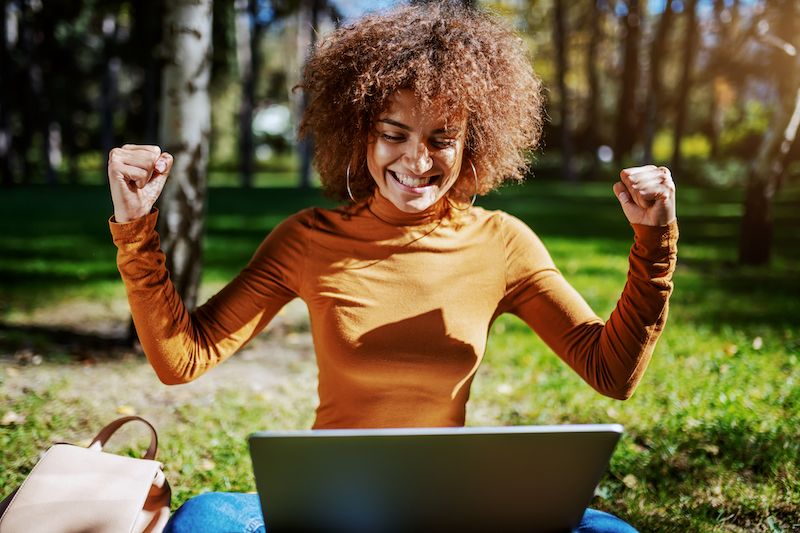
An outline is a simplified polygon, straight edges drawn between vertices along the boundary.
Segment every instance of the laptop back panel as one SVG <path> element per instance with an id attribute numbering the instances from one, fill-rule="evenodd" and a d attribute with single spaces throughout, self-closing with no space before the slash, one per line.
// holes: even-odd
<path id="1" fill-rule="evenodd" d="M 258 490 L 268 530 L 276 533 L 293 531 L 348 532 L 467 531 L 568 531 L 578 524 L 622 432 L 620 425 L 587 425 L 583 426 L 524 426 L 493 428 L 451 428 L 367 430 L 319 430 L 257 433 L 250 436 L 250 448 Z"/>

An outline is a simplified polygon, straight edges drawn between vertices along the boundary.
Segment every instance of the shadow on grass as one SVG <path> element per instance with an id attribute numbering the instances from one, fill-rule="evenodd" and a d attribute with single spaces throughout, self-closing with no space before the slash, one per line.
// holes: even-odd
<path id="1" fill-rule="evenodd" d="M 0 353 L 8 354 L 20 363 L 27 364 L 34 362 L 34 357 L 38 356 L 46 359 L 50 362 L 70 363 L 75 362 L 89 362 L 106 359 L 116 359 L 133 354 L 141 355 L 141 351 L 131 338 L 127 331 L 115 334 L 103 333 L 83 333 L 70 328 L 9 324 L 0 321 Z"/>

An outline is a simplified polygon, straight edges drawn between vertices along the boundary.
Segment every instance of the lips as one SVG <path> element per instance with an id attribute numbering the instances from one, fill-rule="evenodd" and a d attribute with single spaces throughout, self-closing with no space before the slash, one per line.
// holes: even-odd
<path id="1" fill-rule="evenodd" d="M 439 179 L 439 175 L 427 176 L 418 176 L 400 173 L 389 170 L 388 173 L 393 179 L 402 185 L 409 188 L 418 188 L 427 187 Z"/>

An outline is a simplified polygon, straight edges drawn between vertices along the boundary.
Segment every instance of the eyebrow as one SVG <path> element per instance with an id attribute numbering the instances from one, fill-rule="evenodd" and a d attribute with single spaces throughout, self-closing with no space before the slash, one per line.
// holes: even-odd
<path id="1" fill-rule="evenodd" d="M 378 119 L 378 123 L 379 122 L 385 123 L 399 128 L 407 131 L 411 131 L 411 127 L 400 122 L 394 120 L 390 118 L 384 118 Z M 461 130 L 457 128 L 438 128 L 431 133 L 438 134 L 442 133 L 447 134 L 453 134 L 457 133 Z"/>

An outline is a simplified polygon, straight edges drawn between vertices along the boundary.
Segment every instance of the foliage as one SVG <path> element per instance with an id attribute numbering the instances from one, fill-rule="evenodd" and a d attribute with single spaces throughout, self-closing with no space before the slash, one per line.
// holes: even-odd
<path id="1" fill-rule="evenodd" d="M 644 531 L 788 531 L 800 526 L 800 385 L 800 301 L 800 235 L 796 229 L 800 190 L 796 186 L 783 190 L 776 203 L 776 261 L 771 269 L 738 267 L 733 263 L 742 191 L 681 186 L 679 210 L 682 236 L 669 322 L 640 388 L 627 403 L 600 397 L 584 384 L 519 320 L 504 315 L 495 323 L 484 363 L 474 383 L 468 421 L 472 425 L 607 422 L 621 422 L 627 430 L 591 505 L 620 515 Z M 0 376 L 0 449 L 13 451 L 0 456 L 0 486 L 14 486 L 32 468 L 38 453 L 54 440 L 81 441 L 93 435 L 99 424 L 135 406 L 138 412 L 157 421 L 161 438 L 161 456 L 174 489 L 174 506 L 204 490 L 253 490 L 245 438 L 253 429 L 309 427 L 314 416 L 314 356 L 302 353 L 281 372 L 280 350 L 297 350 L 296 338 L 308 335 L 308 323 L 278 324 L 259 337 L 263 360 L 243 355 L 192 384 L 178 387 L 160 386 L 141 357 L 75 361 L 82 348 L 64 347 L 14 327 L 60 302 L 118 301 L 124 297 L 115 269 L 105 219 L 111 207 L 103 187 L 16 189 L 0 196 L 0 302 L 0 349 L 4 362 Z M 562 272 L 602 317 L 611 311 L 625 279 L 631 234 L 607 183 L 571 186 L 534 179 L 528 186 L 507 188 L 479 202 L 486 207 L 505 209 L 523 218 L 540 234 Z M 322 201 L 318 194 L 276 189 L 214 189 L 210 191 L 205 280 L 209 294 L 241 269 L 266 231 L 299 207 Z M 264 365 L 266 373 L 281 379 L 226 378 L 225 370 L 240 364 Z M 133 454 L 145 444 L 134 434 L 120 446 L 123 452 Z"/>

